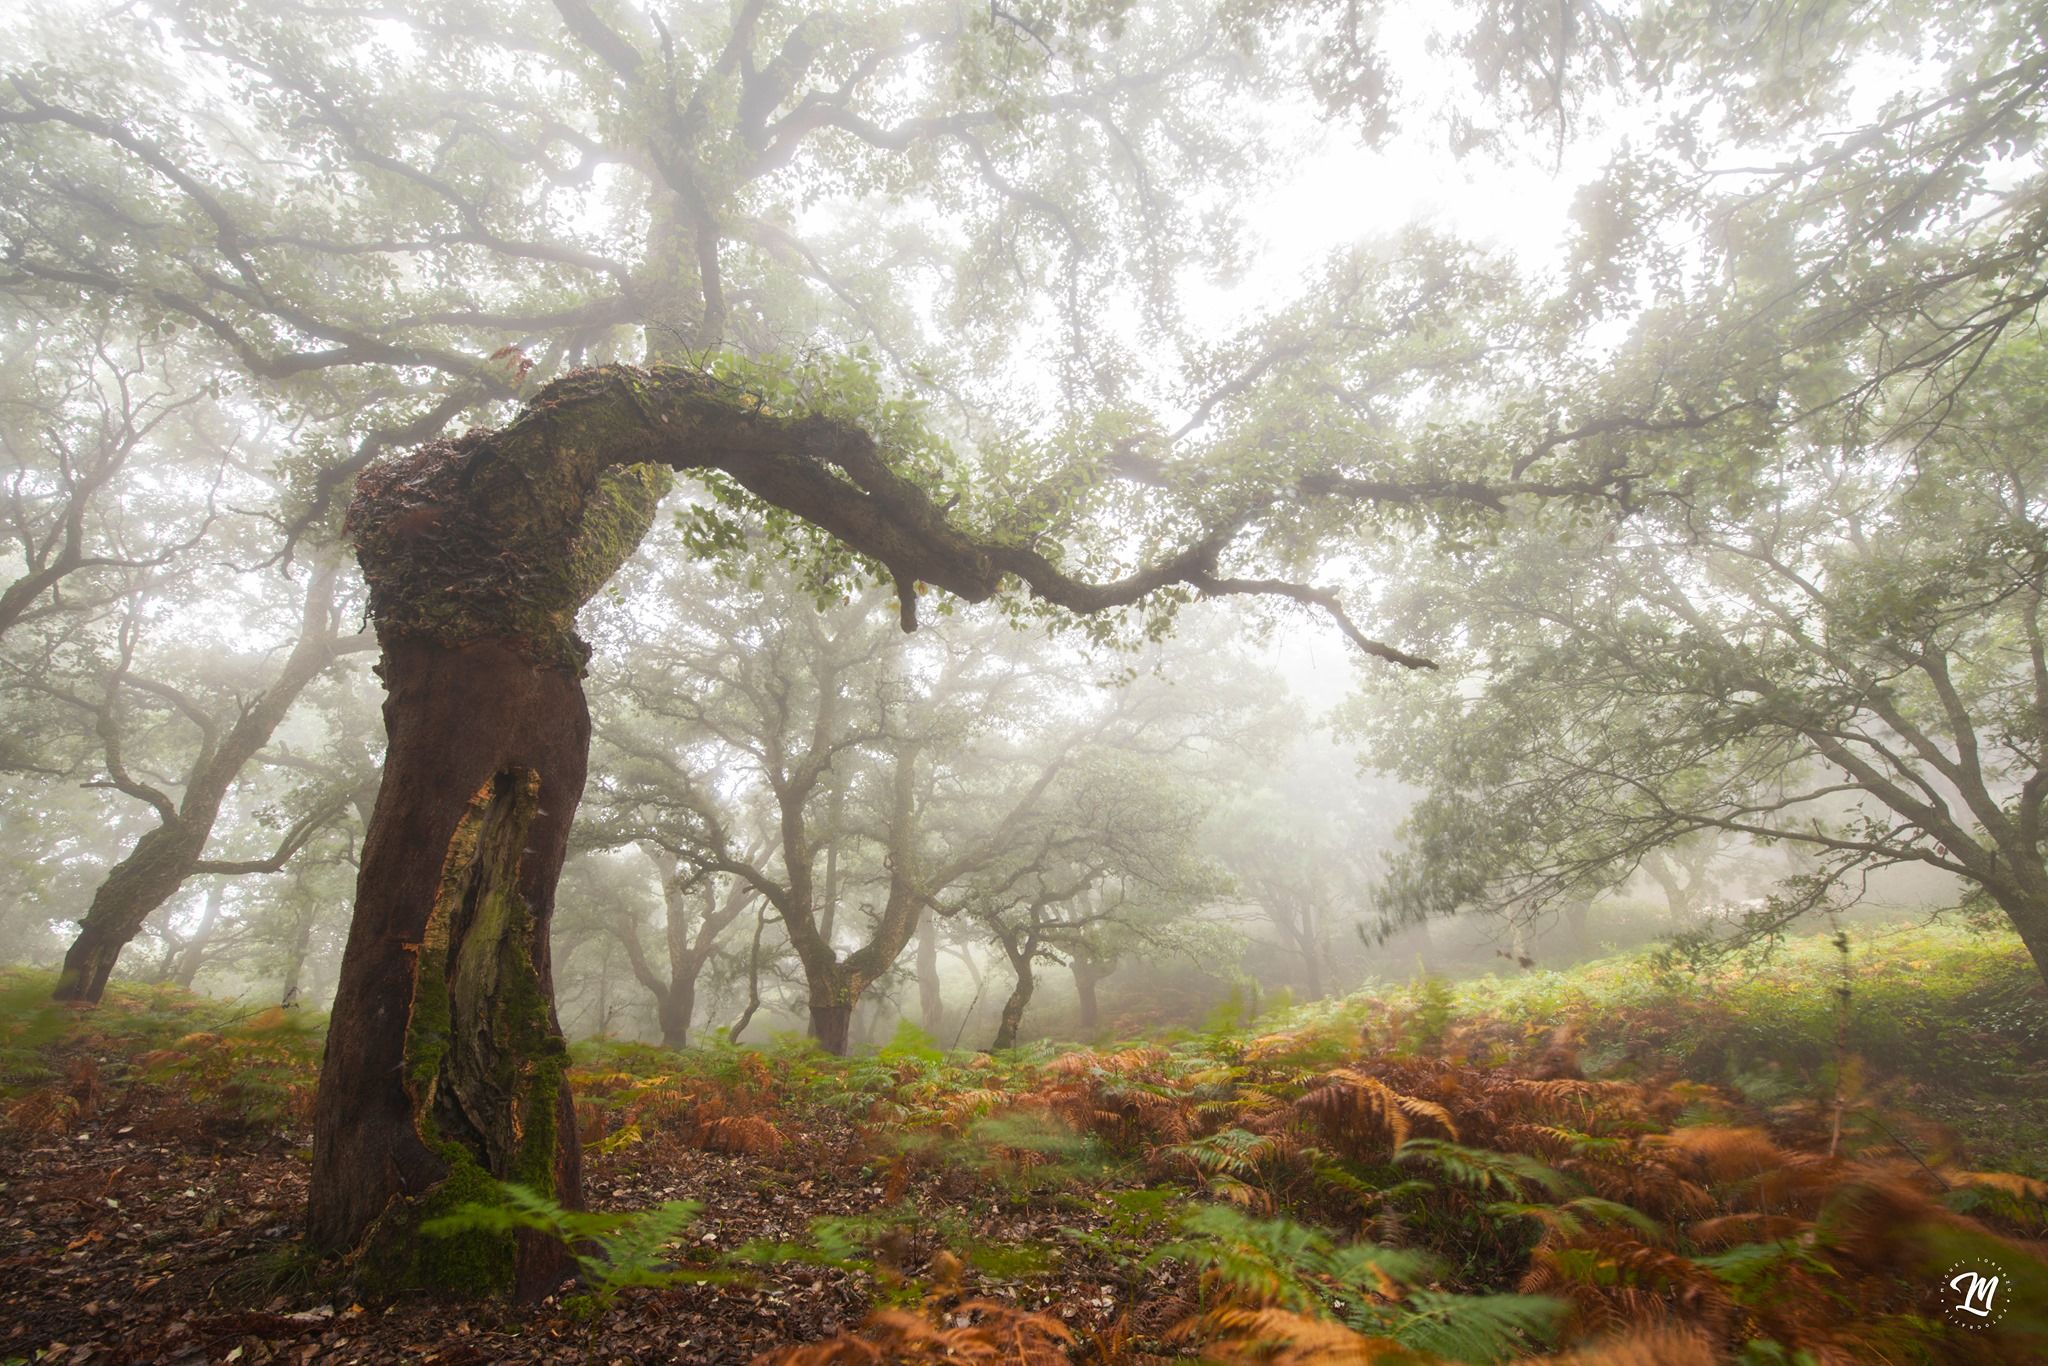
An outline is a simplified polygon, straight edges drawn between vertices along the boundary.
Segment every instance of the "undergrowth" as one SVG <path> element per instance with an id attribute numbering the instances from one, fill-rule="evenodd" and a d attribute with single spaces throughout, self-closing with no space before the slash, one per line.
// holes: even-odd
<path id="1" fill-rule="evenodd" d="M 763 1361 L 1420 1362 L 2004 1362 L 2048 1357 L 2048 1188 L 1969 1126 L 1940 1122 L 1939 1105 L 2010 1102 L 2040 1081 L 2041 996 L 1999 941 L 1924 929 L 1851 943 L 1848 1005 L 1831 986 L 1839 952 L 1795 943 L 1776 966 L 1690 979 L 1640 958 L 1459 988 L 1439 983 L 1270 1015 L 1258 1025 L 1064 1053 L 1042 1045 L 999 1057 L 943 1052 L 913 1029 L 861 1059 L 829 1059 L 801 1042 L 674 1052 L 602 1041 L 578 1046 L 573 1076 L 580 1138 L 610 1172 L 689 1170 L 691 1151 L 721 1154 L 740 1171 L 799 1174 L 822 1160 L 857 1164 L 870 1208 L 808 1218 L 804 1233 L 721 1249 L 681 1238 L 691 1205 L 586 1216 L 523 1193 L 455 1217 L 560 1237 L 582 1266 L 587 1313 L 623 1312 L 674 1283 L 805 1269 L 857 1278 L 875 1312 L 862 1326 L 769 1354 Z M 214 1013 L 186 998 L 140 991 L 84 1018 L 1 997 L 0 1053 L 10 1126 L 31 1130 L 102 1102 L 69 1069 L 102 1050 L 124 1074 L 256 1123 L 286 1123 L 311 1087 L 313 1040 L 295 1021 Z M 2003 1317 L 1971 1333 L 1945 1323 L 1944 1276 L 1958 1264 L 2001 1277 Z M 1094 1286 L 1099 1314 L 1049 1302 L 1054 1287 Z M 1037 1241 L 999 1240 L 985 1232 L 1013 1214 Z"/>

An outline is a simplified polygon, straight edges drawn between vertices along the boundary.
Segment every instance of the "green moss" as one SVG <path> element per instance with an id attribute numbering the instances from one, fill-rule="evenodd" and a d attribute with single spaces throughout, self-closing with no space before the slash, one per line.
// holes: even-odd
<path id="1" fill-rule="evenodd" d="M 501 774 L 479 789 L 452 837 L 439 888 L 422 935 L 406 1038 L 404 1072 L 419 1137 L 446 1167 L 446 1177 L 419 1197 L 394 1203 L 365 1241 L 357 1275 L 366 1290 L 380 1295 L 420 1289 L 459 1295 L 498 1293 L 511 1287 L 516 1247 L 509 1232 L 478 1229 L 431 1238 L 421 1235 L 421 1225 L 469 1206 L 502 1204 L 502 1181 L 515 1181 L 547 1199 L 555 1197 L 561 1104 L 568 1064 L 567 1044 L 555 1030 L 547 996 L 529 950 L 535 928 L 531 910 L 516 890 L 518 866 L 539 797 L 535 774 Z"/>
<path id="2" fill-rule="evenodd" d="M 551 399 L 505 430 L 433 444 L 365 473 L 347 525 L 371 589 L 371 610 L 383 637 L 427 638 L 454 649 L 487 641 L 508 643 L 538 662 L 581 673 L 589 651 L 574 633 L 576 614 L 636 549 L 674 477 L 665 466 L 615 464 L 628 436 L 607 437 L 600 424 L 578 424 L 573 442 L 556 433 Z"/>
<path id="3" fill-rule="evenodd" d="M 373 1227 L 357 1257 L 357 1279 L 364 1292 L 381 1298 L 416 1291 L 429 1291 L 439 1295 L 481 1297 L 505 1293 L 513 1285 L 516 1245 L 511 1232 L 473 1229 L 460 1233 L 429 1237 L 420 1232 L 422 1224 L 472 1206 L 503 1203 L 502 1188 L 459 1143 L 434 1144 L 436 1153 L 448 1164 L 448 1176 L 420 1198 L 397 1201 Z"/>

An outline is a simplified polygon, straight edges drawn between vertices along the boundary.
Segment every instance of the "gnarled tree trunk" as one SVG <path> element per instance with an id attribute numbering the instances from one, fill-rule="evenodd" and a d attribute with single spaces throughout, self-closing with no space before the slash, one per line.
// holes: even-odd
<path id="1" fill-rule="evenodd" d="M 358 1249 L 366 1278 L 447 1289 L 543 1288 L 559 1266 L 559 1251 L 525 1241 L 515 1250 L 481 1237 L 446 1247 L 412 1234 L 428 1213 L 495 1195 L 493 1178 L 518 1177 L 569 1206 L 579 1201 L 576 1131 L 569 1119 L 548 959 L 548 925 L 571 818 L 582 790 L 590 730 L 579 680 L 587 652 L 573 632 L 576 613 L 638 545 L 673 469 L 711 469 L 887 568 L 897 582 L 904 627 L 914 627 L 920 583 L 982 602 L 1014 573 L 1054 604 L 1085 614 L 1128 605 L 1165 584 L 1210 582 L 1217 548 L 1207 544 L 1112 586 L 1073 581 L 1030 548 L 982 541 L 950 522 L 924 489 L 890 467 L 858 425 L 821 416 L 778 417 L 753 396 L 673 366 L 602 366 L 552 382 L 504 429 L 436 443 L 364 471 L 348 516 L 384 654 L 388 756 L 359 871 L 358 900 L 332 1014 L 316 1116 L 308 1234 L 323 1249 Z M 821 982 L 812 972 L 813 1029 L 842 1048 L 850 1007 L 909 941 L 920 901 L 906 871 L 897 871 L 878 936 Z M 797 908 L 778 904 L 795 942 Z"/>
<path id="2" fill-rule="evenodd" d="M 1035 931 L 1016 934 L 999 932 L 997 937 L 1015 973 L 1015 983 L 1002 1008 L 997 1032 L 990 1046 L 990 1051 L 999 1051 L 1016 1047 L 1020 1035 L 1022 1019 L 1035 990 L 1034 962 L 1038 954 L 1039 942 Z M 1039 908 L 1034 906 L 1034 918 Z"/>
<path id="3" fill-rule="evenodd" d="M 1016 963 L 1017 976 L 1015 984 L 1002 1009 L 997 1032 L 990 1046 L 990 1051 L 998 1051 L 1016 1047 L 1021 1031 L 1021 1022 L 1035 989 L 1035 976 L 1029 958 Z"/>
<path id="4" fill-rule="evenodd" d="M 179 949 L 172 978 L 178 986 L 191 990 L 205 961 L 205 952 L 219 923 L 225 896 L 225 882 L 217 879 L 208 890 L 201 921 L 190 940 Z"/>
<path id="5" fill-rule="evenodd" d="M 507 645 L 482 643 L 456 649 L 404 638 L 388 640 L 383 664 L 389 741 L 384 781 L 366 834 L 353 924 L 340 973 L 317 1101 L 308 1230 L 314 1245 L 327 1250 L 367 1249 L 366 1279 L 374 1286 L 482 1292 L 511 1285 L 526 1293 L 546 1293 L 565 1266 L 559 1248 L 542 1240 L 436 1239 L 418 1236 L 419 1221 L 469 1200 L 489 1199 L 489 1178 L 522 1182 L 573 1207 L 579 1202 L 579 1158 L 564 1071 L 566 1053 L 553 1007 L 548 928 L 571 820 L 583 790 L 590 729 L 581 684 L 570 670 L 541 666 Z"/>
<path id="6" fill-rule="evenodd" d="M 1097 988 L 1100 981 L 1114 970 L 1114 961 L 1107 964 L 1075 954 L 1070 964 L 1076 987 L 1079 1004 L 1079 1026 L 1083 1032 L 1091 1035 L 1100 1028 L 1100 1012 Z"/>
<path id="7" fill-rule="evenodd" d="M 358 1276 L 369 1288 L 543 1294 L 560 1280 L 567 1256 L 555 1241 L 527 1235 L 422 1236 L 421 1223 L 465 1204 L 499 1199 L 497 1181 L 516 1181 L 571 1208 L 580 1204 L 580 1164 L 552 986 L 548 931 L 571 822 L 584 788 L 591 729 L 580 677 L 587 651 L 572 631 L 576 613 L 639 542 L 670 479 L 664 469 L 613 470 L 596 450 L 564 445 L 547 421 L 429 446 L 363 475 L 349 517 L 381 643 L 388 744 L 383 777 L 369 823 L 317 1097 L 307 1230 L 316 1248 L 359 1253 Z"/>

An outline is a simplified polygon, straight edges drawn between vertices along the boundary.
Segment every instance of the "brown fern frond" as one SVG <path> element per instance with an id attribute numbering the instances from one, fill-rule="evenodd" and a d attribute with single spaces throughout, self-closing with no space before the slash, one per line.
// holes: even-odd
<path id="1" fill-rule="evenodd" d="M 1519 1122 L 1506 1125 L 1494 1136 L 1493 1145 L 1500 1150 L 1519 1152 L 1555 1161 L 1579 1154 L 1587 1144 L 1591 1136 L 1553 1124 Z"/>
<path id="2" fill-rule="evenodd" d="M 1295 1103 L 1295 1109 L 1316 1122 L 1333 1143 L 1355 1155 L 1379 1147 L 1391 1152 L 1412 1135 L 1416 1121 L 1428 1121 L 1454 1141 L 1459 1137 L 1456 1123 L 1445 1106 L 1398 1091 L 1377 1078 L 1354 1068 L 1339 1068 L 1318 1079 L 1318 1084 Z"/>
<path id="3" fill-rule="evenodd" d="M 715 1096 L 700 1099 L 696 1094 L 677 1089 L 664 1078 L 653 1084 L 637 1087 L 625 1107 L 626 1118 L 647 1127 L 679 1128 L 692 1120 L 692 1110 L 700 1111 L 694 1118 L 701 1120 L 707 1111 L 713 1117 L 722 1112 L 722 1105 Z"/>
<path id="4" fill-rule="evenodd" d="M 758 1052 L 747 1050 L 740 1054 L 738 1065 L 742 1081 L 755 1092 L 765 1097 L 775 1094 L 777 1090 L 774 1074 L 766 1059 Z"/>
<path id="5" fill-rule="evenodd" d="M 1605 1340 L 1571 1353 L 1539 1359 L 1555 1366 L 1715 1366 L 1723 1357 L 1709 1338 L 1690 1328 L 1670 1327 L 1656 1330 L 1632 1332 L 1624 1336 Z"/>
<path id="6" fill-rule="evenodd" d="M 750 1156 L 772 1155 L 781 1151 L 786 1141 L 779 1129 L 765 1117 L 754 1115 L 720 1117 L 701 1123 L 699 1145 L 711 1151 Z"/>
<path id="7" fill-rule="evenodd" d="M 1052 1076 L 1077 1076 L 1089 1074 L 1127 1075 L 1154 1067 L 1171 1057 L 1166 1049 L 1148 1044 L 1105 1054 L 1085 1049 L 1062 1055 L 1045 1064 L 1043 1071 Z"/>
<path id="8" fill-rule="evenodd" d="M 936 1110 L 936 1124 L 952 1132 L 957 1132 L 969 1122 L 1009 1102 L 1010 1096 L 1005 1091 L 989 1088 L 971 1088 L 954 1093 Z"/>
<path id="9" fill-rule="evenodd" d="M 2022 1199 L 2048 1202 L 2048 1182 L 2009 1172 L 1991 1172 L 1959 1171 L 1951 1169 L 1942 1174 L 1952 1185 L 1982 1187 L 1999 1190 Z"/>
<path id="10" fill-rule="evenodd" d="M 1748 1212 L 1725 1215 L 1694 1222 L 1687 1230 L 1693 1242 L 1706 1249 L 1724 1248 L 1746 1243 L 1770 1242 L 1797 1236 L 1811 1226 L 1809 1221 L 1785 1214 Z"/>
<path id="11" fill-rule="evenodd" d="M 81 1107 L 75 1098 L 60 1086 L 46 1086 L 25 1093 L 9 1105 L 6 1114 L 6 1127 L 21 1133 L 51 1135 L 67 1132 L 80 1116 Z"/>
<path id="12" fill-rule="evenodd" d="M 1624 1203 L 1669 1222 L 1707 1217 L 1719 1207 L 1709 1190 L 1659 1163 L 1636 1160 L 1605 1162 L 1572 1158 L 1559 1161 L 1558 1169 L 1587 1183 L 1600 1197 Z"/>
<path id="13" fill-rule="evenodd" d="M 1836 1186 L 1819 1215 L 1818 1230 L 1821 1240 L 1837 1258 L 1865 1272 L 1904 1275 L 1923 1269 L 1929 1232 L 1937 1226 L 1965 1230 L 1990 1238 L 1997 1237 L 1981 1224 L 1938 1205 L 1923 1186 L 1900 1172 L 1864 1169 Z M 1998 1239 L 2018 1250 L 2010 1240 Z"/>
<path id="14" fill-rule="evenodd" d="M 1717 1334 L 1739 1314 L 1724 1285 L 1711 1272 L 1677 1253 L 1617 1229 L 1590 1230 L 1566 1243 L 1537 1246 L 1518 1288 L 1522 1293 L 1554 1295 L 1573 1305 L 1572 1321 L 1580 1331 L 1607 1332 L 1654 1327 L 1675 1319 Z"/>
<path id="15" fill-rule="evenodd" d="M 853 1363 L 905 1363 L 912 1366 L 965 1362 L 1003 1363 L 1007 1366 L 1065 1366 L 1069 1359 L 1066 1349 L 1074 1340 L 1072 1332 L 1058 1319 L 997 1301 L 980 1299 L 963 1302 L 949 1310 L 930 1305 L 922 1311 L 878 1310 L 857 1330 L 814 1344 L 783 1348 L 754 1358 L 753 1366 L 849 1366 Z"/>
<path id="16" fill-rule="evenodd" d="M 1199 1344 L 1202 1360 L 1223 1363 L 1263 1363 L 1267 1366 L 1339 1366 L 1350 1363 L 1420 1363 L 1428 1360 L 1394 1340 L 1360 1335 L 1341 1324 L 1273 1308 L 1216 1308 L 1174 1326 L 1167 1335 L 1169 1340 Z"/>
<path id="17" fill-rule="evenodd" d="M 1787 1154 L 1760 1129 L 1719 1126 L 1697 1126 L 1650 1137 L 1647 1141 L 1650 1148 L 1662 1150 L 1664 1161 L 1691 1178 L 1717 1185 L 1732 1185 L 1786 1166 Z"/>

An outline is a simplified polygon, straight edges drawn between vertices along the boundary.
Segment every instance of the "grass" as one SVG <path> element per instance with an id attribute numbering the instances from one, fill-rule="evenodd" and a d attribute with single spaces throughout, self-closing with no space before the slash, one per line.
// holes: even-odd
<path id="1" fill-rule="evenodd" d="M 1688 971 L 1645 949 L 1558 971 L 1537 970 L 1447 984 L 1423 980 L 1377 995 L 1356 997 L 1321 1013 L 1412 1048 L 1432 1031 L 1415 1027 L 1440 1012 L 1436 1049 L 1449 1057 L 1491 1062 L 1536 1055 L 1561 1027 L 1572 1031 L 1587 1075 L 1639 1079 L 1672 1069 L 1689 1081 L 1724 1084 L 1764 1102 L 1833 1093 L 1838 1035 L 1851 1063 L 1844 1087 L 1879 1106 L 1902 1106 L 1955 1129 L 1977 1162 L 2048 1177 L 2048 996 L 2017 936 L 1949 924 L 1863 927 L 1849 933 L 1846 958 L 1826 934 L 1792 939 L 1761 964 L 1732 962 L 1702 974 Z M 1840 986 L 1849 987 L 1845 1021 Z"/>

